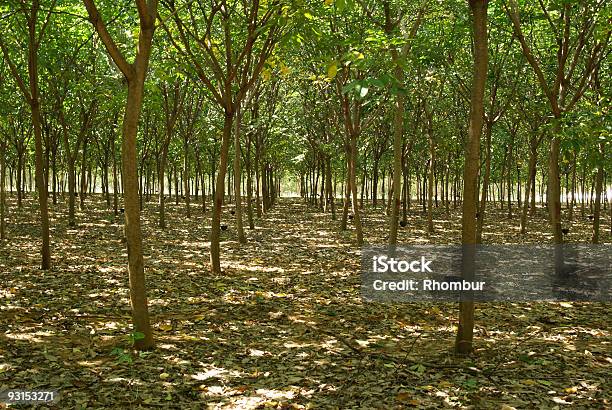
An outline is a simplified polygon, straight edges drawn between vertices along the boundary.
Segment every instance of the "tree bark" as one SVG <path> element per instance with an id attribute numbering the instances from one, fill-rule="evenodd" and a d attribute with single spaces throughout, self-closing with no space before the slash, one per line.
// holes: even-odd
<path id="1" fill-rule="evenodd" d="M 225 177 L 227 168 L 229 148 L 231 137 L 231 130 L 233 123 L 233 113 L 225 110 L 224 125 L 222 137 L 218 171 L 216 181 L 216 187 L 214 195 L 211 235 L 211 242 L 210 255 L 211 269 L 213 274 L 221 274 L 220 257 L 220 237 L 221 231 L 220 226 L 222 209 L 224 196 L 225 182 Z"/>
<path id="2" fill-rule="evenodd" d="M 491 143 L 492 129 L 493 125 L 490 119 L 485 122 L 485 167 L 481 190 L 480 206 L 478 207 L 477 230 L 477 243 L 481 243 L 485 212 L 486 212 L 486 206 L 491 170 Z"/>
<path id="3" fill-rule="evenodd" d="M 529 206 L 529 202 L 530 194 L 533 200 L 531 206 L 534 207 L 535 195 L 535 183 L 534 185 L 536 169 L 537 141 L 535 137 L 532 137 L 530 141 L 530 151 L 527 180 L 524 193 L 525 197 L 521 217 L 520 229 L 521 234 L 526 234 L 527 216 Z"/>
<path id="4" fill-rule="evenodd" d="M 184 165 L 183 169 L 185 185 L 185 199 L 186 217 L 189 218 L 191 217 L 190 202 L 190 195 L 191 195 L 190 191 L 189 182 L 190 178 L 189 159 L 189 145 L 188 134 L 184 136 L 183 144 L 184 146 Z M 197 179 L 197 173 L 196 175 L 196 181 Z M 197 202 L 197 196 L 196 199 Z"/>
<path id="5" fill-rule="evenodd" d="M 573 216 L 575 204 L 576 182 L 577 155 L 577 153 L 574 149 L 573 155 L 572 166 L 572 177 L 571 198 L 569 208 L 569 213 L 568 217 L 569 221 L 573 221 Z"/>
<path id="6" fill-rule="evenodd" d="M 477 208 L 477 188 L 480 159 L 480 144 L 484 115 L 484 106 L 483 101 L 487 75 L 488 55 L 487 32 L 487 14 L 488 0 L 468 0 L 472 16 L 474 47 L 474 69 L 471 96 L 471 104 L 469 128 L 465 154 L 463 214 L 462 219 L 462 242 L 463 246 L 462 273 L 464 280 L 471 280 L 474 276 L 475 249 L 476 243 L 476 225 L 474 216 Z M 457 335 L 455 343 L 455 351 L 460 354 L 467 354 L 472 351 L 474 319 L 474 301 L 469 299 L 460 301 L 459 321 Z"/>
<path id="7" fill-rule="evenodd" d="M 87 165 L 87 147 L 88 139 L 86 135 L 83 140 L 83 150 L 81 160 L 81 170 L 80 189 L 80 193 L 79 197 L 80 203 L 80 210 L 83 211 L 84 209 L 84 203 L 86 195 L 87 185 L 86 167 Z"/>
<path id="8" fill-rule="evenodd" d="M 235 207 L 236 227 L 239 244 L 246 244 L 246 239 L 243 226 L 243 215 L 241 185 L 241 144 L 240 140 L 241 136 L 241 127 L 242 113 L 239 105 L 235 114 L 234 150 L 234 161 L 233 165 L 234 169 L 234 185 Z"/>
<path id="9" fill-rule="evenodd" d="M 357 201 L 356 171 L 357 153 L 357 136 L 352 135 L 350 139 L 350 151 L 349 184 L 351 189 L 352 209 L 354 217 L 353 219 L 356 231 L 357 243 L 361 247 L 363 244 L 363 234 L 360 213 L 359 207 Z"/>
<path id="10" fill-rule="evenodd" d="M 603 164 L 599 163 L 597 171 L 595 185 L 595 198 L 593 214 L 593 226 L 591 242 L 594 244 L 599 244 L 600 230 L 601 202 L 602 195 L 603 179 L 604 170 Z M 604 161 L 604 144 L 600 143 L 599 145 L 600 161 Z"/>
<path id="11" fill-rule="evenodd" d="M 555 246 L 554 255 L 555 271 L 558 275 L 562 274 L 564 267 L 563 242 L 564 243 L 561 224 L 561 195 L 559 166 L 560 148 L 560 122 L 561 118 L 559 113 L 559 117 L 555 116 L 553 128 L 553 137 L 551 143 L 549 154 L 548 173 L 548 182 L 547 199 L 551 224 L 553 232 L 553 237 Z"/>
<path id="12" fill-rule="evenodd" d="M 395 97 L 395 102 L 393 124 L 393 193 L 389 232 L 389 245 L 394 247 L 397 243 L 397 234 L 399 222 L 399 215 L 401 198 L 402 158 L 403 137 L 404 105 L 404 101 L 405 97 L 402 93 L 398 93 Z M 398 65 L 396 65 L 395 72 L 395 76 L 399 83 L 403 85 L 404 75 L 404 70 Z"/>
<path id="13" fill-rule="evenodd" d="M 35 144 L 35 173 L 36 185 L 38 192 L 41 224 L 42 244 L 41 252 L 42 258 L 41 268 L 44 270 L 50 269 L 51 265 L 48 206 L 47 189 L 47 184 L 44 178 L 44 167 L 41 123 L 40 102 L 38 86 L 38 63 L 36 31 L 37 21 L 37 14 L 39 7 L 38 1 L 35 0 L 32 6 L 32 13 L 28 23 L 29 27 L 28 56 L 28 66 L 30 89 L 30 102 L 34 132 Z"/>
<path id="14" fill-rule="evenodd" d="M 2 242 L 6 237 L 5 219 L 6 205 L 5 178 L 6 179 L 5 173 L 6 173 L 6 141 L 0 141 L 0 246 Z"/>
<path id="15" fill-rule="evenodd" d="M 135 333 L 139 334 L 143 337 L 135 337 L 134 348 L 141 350 L 152 348 L 154 343 L 149 317 L 145 281 L 138 185 L 137 156 L 136 138 L 143 99 L 144 82 L 147 74 L 153 36 L 155 29 L 155 21 L 157 14 L 157 0 L 149 0 L 144 6 L 138 8 L 140 19 L 140 27 L 138 47 L 134 64 L 129 64 L 112 39 L 95 5 L 93 0 L 84 0 L 90 20 L 104 43 L 107 51 L 127 80 L 128 86 L 127 98 L 123 124 L 122 161 L 123 169 L 122 180 L 125 202 L 125 228 L 127 243 L 130 296 Z"/>
<path id="16" fill-rule="evenodd" d="M 427 205 L 427 219 L 428 233 L 434 233 L 433 216 L 433 207 L 434 185 L 434 178 L 435 156 L 435 145 L 433 131 L 433 126 L 432 121 L 433 113 L 430 113 L 428 120 L 428 126 L 429 148 L 429 157 L 428 182 Z"/>

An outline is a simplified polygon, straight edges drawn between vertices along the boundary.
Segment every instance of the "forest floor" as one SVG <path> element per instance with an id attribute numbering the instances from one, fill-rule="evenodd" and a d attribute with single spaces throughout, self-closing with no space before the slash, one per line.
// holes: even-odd
<path id="1" fill-rule="evenodd" d="M 223 275 L 210 275 L 208 257 L 210 213 L 203 217 L 199 207 L 192 207 L 192 218 L 186 218 L 183 205 L 167 204 L 168 229 L 159 230 L 155 203 L 147 203 L 143 212 L 144 247 L 150 309 L 157 345 L 155 350 L 139 355 L 130 354 L 130 317 L 125 245 L 122 241 L 122 215 L 115 218 L 99 197 L 88 199 L 86 211 L 78 213 L 79 227 L 68 230 L 65 203 L 51 206 L 53 269 L 39 270 L 37 208 L 30 198 L 20 210 L 11 196 L 8 232 L 10 240 L 0 247 L 0 389 L 58 390 L 61 398 L 53 408 L 194 408 L 430 408 L 465 407 L 490 409 L 610 408 L 612 404 L 612 305 L 603 303 L 477 303 L 474 355 L 458 359 L 452 354 L 458 305 L 451 303 L 366 303 L 360 297 L 359 250 L 353 243 L 353 231 L 339 233 L 337 221 L 297 199 L 283 199 L 248 232 L 248 244 L 239 247 L 231 219 L 222 244 Z M 485 243 L 540 243 L 549 241 L 547 217 L 541 209 L 529 229 L 540 231 L 521 238 L 516 218 L 507 219 L 507 209 L 488 212 Z M 411 213 L 409 227 L 400 229 L 400 243 L 459 243 L 460 210 L 452 210 L 449 218 L 441 208 L 435 214 L 436 234 L 426 235 L 425 217 L 420 211 Z M 365 235 L 369 244 L 386 243 L 386 218 L 380 209 L 365 212 Z M 589 240 L 588 218 L 577 218 L 570 234 L 573 242 Z"/>

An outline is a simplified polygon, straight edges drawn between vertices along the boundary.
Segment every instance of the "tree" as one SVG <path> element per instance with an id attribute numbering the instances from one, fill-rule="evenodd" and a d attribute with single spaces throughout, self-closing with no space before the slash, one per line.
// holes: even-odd
<path id="1" fill-rule="evenodd" d="M 23 15 L 27 34 L 27 63 L 28 81 L 23 78 L 15 62 L 11 57 L 7 44 L 0 34 L 0 47 L 12 75 L 30 108 L 34 132 L 35 152 L 35 176 L 38 195 L 41 226 L 42 245 L 41 250 L 42 259 L 41 268 L 46 270 L 51 268 L 51 254 L 50 249 L 47 183 L 45 179 L 45 166 L 43 158 L 43 147 L 41 123 L 41 114 L 38 71 L 38 53 L 46 30 L 50 21 L 51 14 L 55 6 L 56 0 L 52 0 L 39 28 L 39 14 L 41 7 L 39 0 L 32 0 L 30 6 L 24 2 L 19 6 L 15 6 Z"/>
<path id="2" fill-rule="evenodd" d="M 187 90 L 187 84 L 181 84 L 180 80 L 174 80 L 172 84 L 162 83 L 161 87 L 162 99 L 162 104 L 164 116 L 164 136 L 162 140 L 158 159 L 159 209 L 159 225 L 162 229 L 166 227 L 165 216 L 165 201 L 164 178 L 170 143 L 171 143 L 177 121 L 182 111 L 184 101 Z M 189 196 L 187 188 L 184 195 Z"/>
<path id="3" fill-rule="evenodd" d="M 476 224 L 475 216 L 477 209 L 477 186 L 480 161 L 480 141 L 484 119 L 484 93 L 486 85 L 488 62 L 487 16 L 488 0 L 468 0 L 472 18 L 474 46 L 474 67 L 471 91 L 471 105 L 469 121 L 468 138 L 466 142 L 465 153 L 463 200 L 462 213 L 462 277 L 467 281 L 474 277 L 474 269 L 476 246 Z M 466 354 L 472 351 L 474 316 L 474 302 L 470 299 L 471 295 L 467 295 L 468 300 L 460 301 L 459 323 L 455 345 L 455 351 L 460 354 Z"/>
<path id="4" fill-rule="evenodd" d="M 201 83 L 209 92 L 209 97 L 223 113 L 224 119 L 220 154 L 213 205 L 210 255 L 211 269 L 213 273 L 221 273 L 220 256 L 221 215 L 223 203 L 229 150 L 234 122 L 245 97 L 260 75 L 268 58 L 283 35 L 287 17 L 287 9 L 281 0 L 261 4 L 259 0 L 242 3 L 219 0 L 210 1 L 210 8 L 203 7 L 195 7 L 191 1 L 177 5 L 174 0 L 162 0 L 168 13 L 160 22 L 177 53 L 191 62 L 193 71 Z M 236 199 L 236 212 L 238 236 L 244 243 L 241 197 Z M 239 182 L 241 175 L 233 175 Z"/>
<path id="5" fill-rule="evenodd" d="M 561 145 L 562 115 L 571 111 L 584 94 L 591 81 L 592 75 L 605 57 L 612 33 L 611 27 L 601 28 L 599 19 L 609 19 L 605 13 L 599 13 L 606 6 L 604 1 L 586 1 L 578 4 L 566 1 L 561 2 L 553 0 L 547 2 L 539 1 L 543 18 L 549 27 L 544 40 L 550 43 L 546 45 L 551 54 L 544 54 L 544 59 L 537 59 L 532 50 L 534 46 L 529 43 L 523 32 L 519 8 L 516 0 L 509 0 L 505 7 L 506 12 L 511 21 L 515 35 L 520 43 L 522 51 L 534 72 L 541 90 L 547 98 L 553 119 L 552 138 L 550 146 L 548 168 L 548 186 L 547 199 L 551 225 L 555 247 L 555 270 L 560 275 L 564 269 L 563 249 L 560 245 L 564 243 L 561 222 L 561 186 L 559 166 Z M 545 71 L 549 67 L 554 68 L 552 73 Z M 553 9 L 558 17 L 556 22 Z"/>
<path id="6" fill-rule="evenodd" d="M 123 140 L 122 146 L 123 183 L 125 207 L 125 230 L 127 242 L 131 306 L 135 332 L 141 333 L 143 337 L 136 338 L 135 345 L 136 349 L 148 349 L 153 347 L 154 342 L 149 318 L 144 269 L 138 188 L 136 138 L 143 99 L 144 84 L 148 69 L 158 4 L 158 0 L 135 0 L 139 18 L 138 46 L 134 62 L 129 63 L 107 29 L 106 25 L 95 4 L 95 0 L 83 0 L 91 22 L 103 42 L 108 53 L 125 78 L 128 90 L 122 129 Z"/>

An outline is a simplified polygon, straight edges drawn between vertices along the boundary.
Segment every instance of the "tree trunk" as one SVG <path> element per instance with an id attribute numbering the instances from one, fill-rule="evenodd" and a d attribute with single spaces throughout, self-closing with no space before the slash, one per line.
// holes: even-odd
<path id="1" fill-rule="evenodd" d="M 389 241 L 389 246 L 395 246 L 397 243 L 397 233 L 399 221 L 399 217 L 401 190 L 402 166 L 402 148 L 404 112 L 404 102 L 405 96 L 401 93 L 397 93 L 395 97 L 395 102 L 393 124 L 393 193 L 390 222 Z M 395 77 L 400 84 L 403 84 L 404 76 L 404 69 L 396 64 L 395 71 Z"/>
<path id="2" fill-rule="evenodd" d="M 140 21 L 140 28 L 137 54 L 133 64 L 127 63 L 124 56 L 116 49 L 96 8 L 93 0 L 84 0 L 90 20 L 105 44 L 107 51 L 124 74 L 128 84 L 128 91 L 123 126 L 122 157 L 122 181 L 125 205 L 125 228 L 127 243 L 130 296 L 135 333 L 139 333 L 142 337 L 135 337 L 134 347 L 139 350 L 152 348 L 154 344 L 149 318 L 145 281 L 140 216 L 138 169 L 136 137 L 143 99 L 144 84 L 147 73 L 157 13 L 157 3 L 154 1 L 146 7 L 139 9 Z"/>
<path id="3" fill-rule="evenodd" d="M 488 192 L 491 169 L 491 138 L 493 125 L 491 120 L 487 120 L 485 123 L 485 167 L 481 190 L 480 206 L 478 207 L 477 230 L 477 235 L 476 239 L 477 243 L 482 243 L 482 233 Z"/>
<path id="4" fill-rule="evenodd" d="M 358 208 L 357 197 L 356 174 L 357 150 L 356 142 L 357 140 L 357 136 L 350 136 L 350 150 L 349 173 L 349 184 L 351 192 L 353 219 L 356 231 L 357 243 L 361 247 L 363 244 L 363 234 L 359 206 Z"/>
<path id="5" fill-rule="evenodd" d="M 256 195 L 256 214 L 259 219 L 262 215 L 261 192 L 260 182 L 261 180 L 261 168 L 260 164 L 261 154 L 261 144 L 259 139 L 259 135 L 256 135 L 255 144 L 255 151 L 256 149 L 255 156 L 255 177 L 256 187 L 255 191 Z"/>
<path id="6" fill-rule="evenodd" d="M 161 156 L 159 159 L 158 181 L 159 187 L 158 197 L 159 213 L 159 219 L 158 224 L 161 229 L 166 229 L 165 212 L 165 196 L 164 175 L 167 161 L 168 151 L 168 146 L 163 146 Z"/>
<path id="7" fill-rule="evenodd" d="M 253 133 L 247 133 L 247 147 L 245 164 L 246 168 L 247 178 L 247 217 L 249 225 L 249 229 L 255 229 L 254 221 L 253 202 L 253 197 L 252 164 L 251 160 L 252 138 Z"/>
<path id="8" fill-rule="evenodd" d="M 555 247 L 554 253 L 555 271 L 557 275 L 561 275 L 564 267 L 563 245 L 563 235 L 561 229 L 561 200 L 560 196 L 561 192 L 560 185 L 559 160 L 560 152 L 560 125 L 561 117 L 555 117 L 553 133 L 554 133 L 551 143 L 549 154 L 549 167 L 547 199 L 551 225 Z"/>
<path id="9" fill-rule="evenodd" d="M 52 165 L 52 201 L 53 205 L 57 205 L 57 149 L 54 149 L 52 153 L 52 157 L 51 161 Z"/>
<path id="10" fill-rule="evenodd" d="M 465 154 L 463 214 L 462 219 L 462 242 L 463 246 L 462 269 L 462 276 L 464 280 L 471 281 L 474 276 L 474 271 L 476 236 L 476 225 L 474 216 L 477 208 L 477 189 L 480 158 L 480 139 L 482 131 L 484 112 L 484 106 L 483 102 L 487 73 L 488 56 L 487 33 L 487 12 L 488 0 L 469 0 L 469 4 L 473 17 L 474 57 L 474 70 L 471 94 L 471 104 L 469 128 Z M 474 301 L 469 299 L 460 301 L 459 323 L 455 345 L 455 351 L 460 354 L 469 354 L 472 350 L 474 319 Z"/>
<path id="11" fill-rule="evenodd" d="M 515 134 L 511 133 L 511 139 L 509 148 L 507 170 L 507 190 L 508 212 L 508 219 L 511 219 L 513 217 L 512 210 L 512 196 L 513 190 L 512 171 L 513 153 L 514 135 Z"/>
<path id="12" fill-rule="evenodd" d="M 378 195 L 378 191 L 379 187 L 378 188 L 379 175 L 378 177 L 379 169 L 379 163 L 378 158 L 376 158 L 373 165 L 373 170 L 372 191 L 372 204 L 375 209 L 377 206 Z"/>
<path id="13" fill-rule="evenodd" d="M 333 194 L 332 185 L 332 177 L 331 160 L 328 154 L 323 158 L 326 164 L 325 168 L 326 178 L 326 207 L 325 212 L 328 212 L 328 207 L 331 207 L 332 220 L 336 220 L 335 199 Z"/>
<path id="14" fill-rule="evenodd" d="M 118 215 L 118 185 L 117 164 L 115 152 L 115 136 L 113 135 L 111 142 L 111 149 L 113 172 L 113 206 L 114 216 Z"/>
<path id="15" fill-rule="evenodd" d="M 189 182 L 190 178 L 189 161 L 189 143 L 188 138 L 186 135 L 184 138 L 184 166 L 183 170 L 185 183 L 185 199 L 186 217 L 189 218 L 191 217 L 190 204 L 190 191 Z M 197 180 L 197 173 L 196 175 L 196 182 Z M 196 202 L 197 200 L 197 194 L 196 196 Z"/>
<path id="16" fill-rule="evenodd" d="M 136 136 L 138 129 L 138 123 L 142 105 L 144 82 L 144 73 L 128 84 L 128 93 L 123 128 L 122 156 L 125 217 L 125 231 L 127 242 L 130 296 L 134 326 L 134 330 L 143 334 L 144 338 L 136 341 L 137 347 L 142 349 L 151 348 L 153 344 L 152 331 L 150 325 L 146 292 L 142 243 L 142 236 L 140 218 L 140 204 L 138 187 Z"/>
<path id="17" fill-rule="evenodd" d="M 82 212 L 84 209 L 84 202 L 86 194 L 87 184 L 86 170 L 87 158 L 87 136 L 83 140 L 83 150 L 81 162 L 81 168 L 80 191 L 80 208 Z"/>
<path id="18" fill-rule="evenodd" d="M 42 246 L 41 251 L 42 260 L 41 267 L 44 271 L 50 269 L 51 263 L 49 231 L 49 224 L 47 192 L 47 183 L 44 178 L 44 166 L 41 122 L 40 103 L 38 85 L 38 64 L 36 32 L 37 21 L 36 14 L 38 10 L 38 1 L 32 7 L 32 14 L 30 19 L 28 19 L 29 31 L 29 38 L 28 45 L 29 49 L 28 62 L 28 68 L 30 88 L 30 103 L 35 142 L 35 172 L 36 186 L 38 191 L 41 225 Z"/>
<path id="19" fill-rule="evenodd" d="M 577 155 L 577 153 L 574 149 L 573 155 L 572 168 L 572 178 L 571 199 L 569 209 L 569 213 L 568 217 L 569 221 L 573 221 L 573 213 L 575 205 L 576 182 Z"/>
<path id="20" fill-rule="evenodd" d="M 521 234 L 526 234 L 527 215 L 529 204 L 529 199 L 531 194 L 532 200 L 531 206 L 534 207 L 535 205 L 535 187 L 534 180 L 535 182 L 536 164 L 536 155 L 537 149 L 536 140 L 533 136 L 530 142 L 530 152 L 529 161 L 527 182 L 525 188 L 525 196 L 521 218 L 520 229 Z"/>
<path id="21" fill-rule="evenodd" d="M 223 206 L 225 183 L 225 177 L 227 168 L 229 148 L 231 137 L 231 130 L 233 123 L 233 113 L 226 110 L 224 120 L 224 125 L 221 144 L 221 149 L 217 176 L 216 181 L 216 187 L 214 195 L 211 235 L 211 242 L 210 255 L 211 269 L 213 274 L 221 274 L 220 257 L 220 235 L 221 231 L 220 227 L 222 206 Z"/>
<path id="22" fill-rule="evenodd" d="M 241 136 L 241 128 L 242 112 L 238 106 L 235 116 L 234 150 L 235 151 L 234 158 L 234 185 L 235 207 L 236 226 L 239 244 L 243 244 L 247 243 L 243 227 L 241 181 L 241 144 L 240 140 Z"/>
<path id="23" fill-rule="evenodd" d="M 435 155 L 435 146 L 433 132 L 433 127 L 431 117 L 428 124 L 429 148 L 429 153 L 430 161 L 429 159 L 428 182 L 427 212 L 427 219 L 428 233 L 434 233 L 433 216 L 433 207 L 434 185 L 434 177 Z"/>
<path id="24" fill-rule="evenodd" d="M 593 215 L 593 219 L 592 244 L 599 244 L 600 228 L 601 202 L 604 170 L 603 164 L 600 163 L 598 167 L 596 176 L 595 189 L 595 198 Z M 604 146 L 602 142 L 599 145 L 600 157 L 601 155 L 600 161 L 604 161 Z"/>
<path id="25" fill-rule="evenodd" d="M 4 141 L 0 141 L 0 246 L 6 237 L 5 224 L 6 200 L 5 186 L 6 160 L 6 144 Z"/>
<path id="26" fill-rule="evenodd" d="M 348 182 L 350 171 L 350 146 L 347 146 L 346 157 L 346 171 L 343 186 L 343 212 L 341 220 L 341 230 L 343 231 L 347 230 L 348 213 L 350 204 L 351 195 Z"/>

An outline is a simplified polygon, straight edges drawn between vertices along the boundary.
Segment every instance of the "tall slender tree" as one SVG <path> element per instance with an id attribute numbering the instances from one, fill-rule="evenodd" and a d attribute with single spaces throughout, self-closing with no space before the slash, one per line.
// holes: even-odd
<path id="1" fill-rule="evenodd" d="M 0 47 L 12 75 L 30 108 L 32 123 L 34 131 L 35 153 L 35 178 L 38 195 L 42 242 L 41 252 L 42 258 L 41 268 L 45 270 L 50 269 L 51 265 L 48 206 L 47 183 L 45 177 L 41 120 L 41 106 L 39 90 L 38 65 L 38 53 L 57 0 L 52 0 L 41 23 L 39 20 L 39 13 L 42 9 L 39 0 L 33 0 L 29 4 L 24 1 L 19 4 L 11 4 L 22 14 L 27 34 L 27 55 L 25 59 L 27 63 L 28 81 L 23 78 L 16 64 L 2 35 L 0 35 Z"/>
<path id="2" fill-rule="evenodd" d="M 144 84 L 148 69 L 157 13 L 158 0 L 135 0 L 139 21 L 138 45 L 134 62 L 129 63 L 108 30 L 106 24 L 97 8 L 94 0 L 83 0 L 91 22 L 103 42 L 108 53 L 125 78 L 128 91 L 123 123 L 122 160 L 123 171 L 122 178 L 125 207 L 125 230 L 127 242 L 130 292 L 134 330 L 143 336 L 135 339 L 135 348 L 140 349 L 148 349 L 153 347 L 154 343 L 149 317 L 145 280 L 138 185 L 136 138 L 143 99 Z"/>
<path id="3" fill-rule="evenodd" d="M 468 133 L 465 149 L 465 154 L 462 223 L 462 244 L 463 248 L 462 263 L 462 274 L 465 280 L 470 280 L 474 275 L 476 244 L 476 222 L 475 215 L 477 210 L 478 196 L 477 186 L 480 161 L 480 142 L 484 120 L 484 95 L 487 77 L 488 57 L 487 14 L 488 0 L 469 0 L 469 6 L 472 18 L 472 25 L 474 44 L 474 67 L 471 91 L 471 104 Z M 474 303 L 470 295 L 463 295 L 467 299 L 460 302 L 459 321 L 455 347 L 455 351 L 460 354 L 466 354 L 472 351 L 474 319 Z"/>

